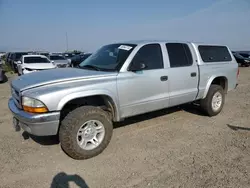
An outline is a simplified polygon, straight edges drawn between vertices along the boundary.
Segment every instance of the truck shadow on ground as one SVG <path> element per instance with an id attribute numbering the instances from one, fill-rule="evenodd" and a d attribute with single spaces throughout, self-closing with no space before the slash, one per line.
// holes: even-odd
<path id="1" fill-rule="evenodd" d="M 179 111 L 183 111 L 200 116 L 205 116 L 200 109 L 198 105 L 190 104 L 186 104 L 184 105 L 178 106 L 152 112 L 128 118 L 123 121 L 118 123 L 114 123 L 114 129 L 137 123 L 148 120 L 163 116 L 174 113 Z M 22 137 L 23 135 L 24 140 L 26 140 L 30 138 L 37 143 L 43 145 L 55 145 L 59 144 L 59 140 L 58 136 L 46 136 L 38 137 L 30 134 L 26 132 L 23 132 Z"/>
<path id="2" fill-rule="evenodd" d="M 241 127 L 228 124 L 226 125 L 231 129 L 235 131 L 241 130 L 250 131 L 250 128 L 246 127 Z"/>
<path id="3" fill-rule="evenodd" d="M 54 177 L 51 184 L 50 188 L 68 188 L 70 187 L 70 183 L 72 183 L 76 185 L 78 185 L 73 187 L 85 188 L 89 188 L 90 187 L 86 184 L 85 180 L 78 175 L 74 174 L 75 175 L 68 175 L 64 172 L 61 172 L 59 173 L 55 176 Z"/>
<path id="4" fill-rule="evenodd" d="M 179 111 L 183 111 L 200 116 L 205 116 L 203 112 L 201 110 L 198 105 L 190 104 L 185 104 L 183 105 L 169 108 L 152 112 L 140 115 L 139 115 L 125 119 L 123 122 L 116 123 L 114 124 L 114 128 L 117 128 L 127 126 L 127 125 L 137 123 L 148 120 L 163 116 L 174 113 Z"/>
<path id="5" fill-rule="evenodd" d="M 30 135 L 29 133 L 25 132 L 24 133 L 23 131 L 22 136 L 24 139 L 25 140 L 31 139 L 37 143 L 43 145 L 55 145 L 59 144 L 59 139 L 57 135 L 55 136 L 38 136 Z"/>

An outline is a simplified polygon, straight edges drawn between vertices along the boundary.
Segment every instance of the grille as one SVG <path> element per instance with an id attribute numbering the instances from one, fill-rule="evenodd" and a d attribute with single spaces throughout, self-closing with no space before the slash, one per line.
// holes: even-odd
<path id="1" fill-rule="evenodd" d="M 20 105 L 21 99 L 19 93 L 19 92 L 12 87 L 11 90 L 12 98 L 13 98 L 15 103 L 18 108 L 21 108 L 21 103 Z"/>

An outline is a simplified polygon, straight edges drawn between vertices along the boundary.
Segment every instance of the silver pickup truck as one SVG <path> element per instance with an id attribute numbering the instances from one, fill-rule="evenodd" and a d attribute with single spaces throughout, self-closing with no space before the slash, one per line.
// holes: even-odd
<path id="1" fill-rule="evenodd" d="M 201 109 L 209 116 L 214 116 L 220 113 L 224 105 L 226 92 L 236 88 L 239 71 L 238 66 L 230 50 L 226 46 L 201 44 L 186 42 L 160 41 L 132 41 L 121 43 L 116 43 L 103 46 L 80 64 L 78 68 L 70 68 L 49 70 L 23 75 L 12 81 L 11 86 L 12 96 L 9 101 L 9 108 L 13 114 L 13 122 L 16 129 L 21 128 L 31 134 L 39 136 L 58 135 L 63 150 L 71 157 L 75 159 L 85 159 L 93 157 L 101 153 L 108 145 L 112 137 L 113 123 L 121 121 L 125 118 L 186 103 L 194 102 L 200 105 Z"/>

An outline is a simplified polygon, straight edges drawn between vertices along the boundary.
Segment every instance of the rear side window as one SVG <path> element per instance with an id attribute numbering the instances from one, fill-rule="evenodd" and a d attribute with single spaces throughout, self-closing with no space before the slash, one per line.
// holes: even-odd
<path id="1" fill-rule="evenodd" d="M 170 66 L 171 68 L 178 67 L 182 67 L 191 66 L 193 63 L 192 55 L 189 48 L 187 44 L 177 43 L 167 43 L 166 46 L 168 53 L 170 62 Z"/>
<path id="2" fill-rule="evenodd" d="M 225 62 L 232 61 L 232 58 L 229 52 L 227 47 L 223 46 L 216 46 L 200 45 L 198 48 L 200 54 L 203 61 L 203 62 L 207 63 L 218 62 Z"/>

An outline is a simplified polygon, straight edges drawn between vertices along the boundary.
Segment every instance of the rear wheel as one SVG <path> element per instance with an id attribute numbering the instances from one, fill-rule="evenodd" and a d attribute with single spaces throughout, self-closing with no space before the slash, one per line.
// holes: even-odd
<path id="1" fill-rule="evenodd" d="M 62 149 L 71 157 L 78 160 L 91 158 L 99 154 L 106 148 L 110 141 L 112 136 L 113 128 L 112 122 L 107 112 L 106 112 L 100 108 L 91 106 L 82 106 L 72 111 L 62 120 L 59 132 L 59 141 L 60 139 Z"/>
<path id="2" fill-rule="evenodd" d="M 220 113 L 224 105 L 225 99 L 225 93 L 222 87 L 218 85 L 211 85 L 206 97 L 207 98 L 202 99 L 201 102 L 201 107 L 208 116 L 214 116 Z"/>

